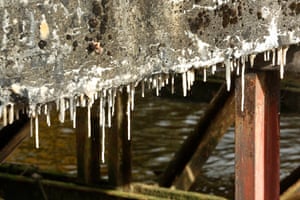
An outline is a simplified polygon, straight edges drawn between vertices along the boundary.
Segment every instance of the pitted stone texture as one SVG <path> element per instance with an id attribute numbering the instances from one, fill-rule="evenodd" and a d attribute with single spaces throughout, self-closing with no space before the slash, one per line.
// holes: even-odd
<path id="1" fill-rule="evenodd" d="M 85 94 L 89 96 L 100 90 L 129 84 L 140 80 L 155 73 L 183 72 L 192 67 L 205 67 L 250 54 L 254 54 L 282 46 L 298 43 L 300 35 L 298 26 L 300 10 L 300 4 L 296 1 L 248 0 L 209 0 L 164 0 L 101 0 L 95 1 L 77 0 L 73 1 L 67 0 L 0 0 L 0 45 L 0 80 L 1 92 L 0 101 L 4 104 L 26 99 L 32 104 L 44 103 L 62 97 L 71 97 L 78 94 Z"/>

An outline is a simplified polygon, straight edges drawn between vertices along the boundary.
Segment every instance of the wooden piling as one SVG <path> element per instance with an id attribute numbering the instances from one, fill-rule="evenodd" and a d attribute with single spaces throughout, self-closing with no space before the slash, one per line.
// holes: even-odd
<path id="1" fill-rule="evenodd" d="M 245 95 L 244 111 L 241 111 L 241 95 L 242 97 L 241 78 L 237 79 L 236 86 L 236 131 L 235 136 L 236 154 L 235 175 L 236 179 L 235 188 L 235 199 L 252 200 L 274 200 L 279 199 L 279 113 L 279 75 L 278 71 L 250 73 L 245 75 Z"/>
<path id="2" fill-rule="evenodd" d="M 108 168 L 109 182 L 111 186 L 115 187 L 119 187 L 124 190 L 128 190 L 131 180 L 131 172 L 132 168 L 131 159 L 132 161 L 131 152 L 131 142 L 127 136 L 128 132 L 127 125 L 128 127 L 127 113 L 126 115 L 127 110 L 127 106 L 128 94 L 124 89 L 123 91 L 118 91 L 115 98 L 115 113 L 113 117 L 112 124 L 112 128 L 108 132 Z"/>
<path id="3" fill-rule="evenodd" d="M 95 109 L 93 109 L 96 104 L 92 107 L 91 116 L 91 136 L 89 139 L 87 133 L 88 127 L 87 112 L 88 114 L 87 108 L 83 108 L 77 107 L 76 114 L 77 112 L 76 119 L 76 137 L 77 159 L 77 172 L 78 180 L 83 183 L 88 184 L 98 182 L 100 178 L 100 157 L 99 159 L 100 152 L 100 148 L 99 125 L 99 119 Z"/>

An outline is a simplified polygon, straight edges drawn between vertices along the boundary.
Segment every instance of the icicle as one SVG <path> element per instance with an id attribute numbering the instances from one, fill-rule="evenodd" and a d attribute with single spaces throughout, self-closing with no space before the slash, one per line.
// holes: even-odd
<path id="1" fill-rule="evenodd" d="M 39 148 L 39 126 L 38 119 L 38 115 L 36 115 L 35 118 L 35 145 L 38 150 Z"/>
<path id="2" fill-rule="evenodd" d="M 282 55 L 280 67 L 280 78 L 283 79 L 284 75 L 284 67 L 286 64 L 286 56 L 288 49 L 288 47 L 284 47 L 282 48 L 282 52 L 281 56 Z"/>
<path id="3" fill-rule="evenodd" d="M 98 99 L 98 93 L 96 91 L 93 96 L 94 99 Z"/>
<path id="4" fill-rule="evenodd" d="M 64 123 L 65 119 L 65 102 L 64 98 L 60 98 L 59 105 L 60 103 L 59 107 L 60 105 L 59 116 L 59 121 L 62 123 Z"/>
<path id="5" fill-rule="evenodd" d="M 89 100 L 87 108 L 88 110 L 87 116 L 88 114 L 87 118 L 88 122 L 87 121 L 88 125 L 88 138 L 92 137 L 91 136 L 91 107 L 92 104 Z"/>
<path id="6" fill-rule="evenodd" d="M 76 106 L 73 111 L 73 127 L 75 130 L 76 126 Z"/>
<path id="7" fill-rule="evenodd" d="M 33 137 L 33 118 L 34 117 L 30 116 L 30 137 Z"/>
<path id="8" fill-rule="evenodd" d="M 133 112 L 134 108 L 134 103 L 135 91 L 135 87 L 133 86 L 132 85 L 130 91 L 131 89 L 131 96 L 130 94 L 131 98 L 131 109 Z"/>
<path id="9" fill-rule="evenodd" d="M 270 61 L 270 51 L 267 51 L 267 61 Z"/>
<path id="10" fill-rule="evenodd" d="M 278 48 L 280 49 L 277 49 L 277 65 L 281 66 L 282 62 L 281 63 L 282 59 L 282 48 Z"/>
<path id="11" fill-rule="evenodd" d="M 8 123 L 11 124 L 13 123 L 14 119 L 14 104 L 11 103 L 10 105 L 9 114 L 8 118 L 9 117 Z"/>
<path id="12" fill-rule="evenodd" d="M 36 106 L 36 109 L 37 115 L 41 115 L 41 106 Z"/>
<path id="13" fill-rule="evenodd" d="M 275 49 L 272 49 L 272 65 L 275 66 L 276 64 L 276 53 Z"/>
<path id="14" fill-rule="evenodd" d="M 86 102 L 85 98 L 83 94 L 81 94 L 80 97 L 80 103 L 81 107 L 86 107 Z"/>
<path id="15" fill-rule="evenodd" d="M 240 74 L 240 64 L 239 60 L 237 60 L 236 65 L 236 75 L 239 76 Z"/>
<path id="16" fill-rule="evenodd" d="M 127 121 L 128 131 L 127 129 L 128 133 L 128 140 L 132 139 L 131 138 L 131 131 L 130 133 L 131 127 L 130 128 L 131 119 L 130 121 L 131 115 L 131 107 L 130 109 L 131 105 L 130 100 L 131 100 L 130 93 L 130 89 L 127 85 L 128 100 L 127 101 Z"/>
<path id="17" fill-rule="evenodd" d="M 112 97 L 113 99 L 112 95 L 112 91 L 110 90 L 107 92 L 109 93 L 108 98 L 108 107 L 107 111 L 108 119 L 108 125 L 109 129 L 111 126 L 111 115 L 112 111 L 111 113 L 112 107 Z"/>
<path id="18" fill-rule="evenodd" d="M 226 77 L 227 91 L 230 91 L 231 83 L 231 76 L 230 61 L 228 60 L 226 60 L 224 64 L 225 64 L 226 70 Z"/>
<path id="19" fill-rule="evenodd" d="M 230 69 L 232 73 L 234 70 L 233 62 L 235 61 L 231 60 L 230 61 Z"/>
<path id="20" fill-rule="evenodd" d="M 105 161 L 105 112 L 103 112 L 101 117 L 102 123 L 102 148 L 101 157 L 103 164 Z"/>
<path id="21" fill-rule="evenodd" d="M 187 96 L 187 75 L 185 71 L 183 74 L 182 72 L 182 81 L 183 95 L 184 97 Z"/>
<path id="22" fill-rule="evenodd" d="M 169 76 L 168 74 L 165 80 L 165 85 L 169 85 Z"/>
<path id="23" fill-rule="evenodd" d="M 163 77 L 161 76 L 163 75 L 160 75 L 159 79 L 160 81 L 160 85 L 159 83 L 160 89 L 163 87 L 165 87 L 165 81 Z"/>
<path id="24" fill-rule="evenodd" d="M 145 96 L 145 84 L 143 79 L 141 82 L 142 94 L 143 99 Z"/>
<path id="25" fill-rule="evenodd" d="M 117 92 L 115 88 L 113 91 L 112 100 L 112 109 L 111 113 L 112 111 L 112 116 L 114 116 L 115 109 L 113 108 L 115 108 L 115 104 L 116 92 Z"/>
<path id="26" fill-rule="evenodd" d="M 153 88 L 152 83 L 152 79 L 151 76 L 148 80 L 148 88 L 149 90 Z"/>
<path id="27" fill-rule="evenodd" d="M 99 120 L 99 125 L 100 127 L 104 124 L 102 124 L 103 108 L 103 98 L 104 97 L 100 96 L 99 107 L 99 117 L 100 115 Z"/>
<path id="28" fill-rule="evenodd" d="M 46 119 L 48 127 L 52 126 L 51 125 L 50 116 L 50 112 L 48 112 L 46 116 Z"/>
<path id="29" fill-rule="evenodd" d="M 212 65 L 211 70 L 212 74 L 214 75 L 216 71 L 216 65 Z"/>
<path id="30" fill-rule="evenodd" d="M 7 107 L 5 104 L 3 107 L 3 126 L 7 126 Z"/>
<path id="31" fill-rule="evenodd" d="M 156 89 L 156 96 L 159 96 L 159 80 L 157 76 L 156 76 L 153 82 L 153 87 L 157 88 Z"/>
<path id="32" fill-rule="evenodd" d="M 56 110 L 59 111 L 60 107 L 60 102 L 59 104 L 60 99 L 57 99 L 55 103 L 56 103 Z"/>
<path id="33" fill-rule="evenodd" d="M 64 99 L 65 107 L 65 111 L 69 109 L 70 104 L 69 101 L 65 100 Z"/>
<path id="34" fill-rule="evenodd" d="M 243 56 L 241 59 L 242 64 L 241 77 L 241 94 L 242 92 L 241 101 L 241 110 L 243 113 L 244 109 L 244 101 L 245 93 L 244 95 L 245 89 L 245 59 Z"/>
<path id="35" fill-rule="evenodd" d="M 256 55 L 255 54 L 251 54 L 250 57 L 250 64 L 251 68 L 253 68 Z"/>
<path id="36" fill-rule="evenodd" d="M 1 105 L 0 106 L 0 118 L 3 118 L 3 107 L 5 106 Z"/>
<path id="37" fill-rule="evenodd" d="M 71 96 L 69 99 L 69 105 L 70 103 L 69 108 L 70 120 L 73 121 L 74 117 L 74 110 L 73 112 L 74 108 L 74 100 Z"/>
<path id="38" fill-rule="evenodd" d="M 191 80 L 190 71 L 188 71 L 186 72 L 187 82 L 187 90 L 190 91 L 191 87 L 191 82 L 190 78 Z"/>
<path id="39" fill-rule="evenodd" d="M 195 79 L 195 73 L 194 69 L 191 69 L 190 72 L 190 87 L 193 86 Z"/>
<path id="40" fill-rule="evenodd" d="M 203 82 L 206 82 L 207 80 L 207 72 L 206 68 L 207 67 L 203 68 Z"/>
<path id="41" fill-rule="evenodd" d="M 174 94 L 174 74 L 172 74 L 171 79 L 171 93 Z"/>
<path id="42" fill-rule="evenodd" d="M 47 115 L 48 111 L 48 107 L 46 103 L 44 106 L 44 115 Z"/>

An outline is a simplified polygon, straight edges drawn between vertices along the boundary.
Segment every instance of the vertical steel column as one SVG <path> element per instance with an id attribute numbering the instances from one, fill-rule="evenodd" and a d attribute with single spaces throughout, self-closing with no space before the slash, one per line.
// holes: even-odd
<path id="1" fill-rule="evenodd" d="M 274 200 L 279 199 L 279 134 L 280 130 L 279 125 L 279 101 L 280 81 L 278 71 L 269 71 L 267 72 L 250 73 L 245 75 L 245 94 L 244 111 L 241 111 L 241 97 L 242 95 L 241 80 L 237 78 L 236 87 L 236 131 L 235 135 L 236 157 L 235 176 L 236 180 L 235 191 L 235 199 L 252 200 Z"/>

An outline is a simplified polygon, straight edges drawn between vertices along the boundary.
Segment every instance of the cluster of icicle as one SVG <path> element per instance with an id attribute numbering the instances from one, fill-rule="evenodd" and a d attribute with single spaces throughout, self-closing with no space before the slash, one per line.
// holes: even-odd
<path id="1" fill-rule="evenodd" d="M 65 120 L 65 114 L 68 109 L 70 116 L 70 120 L 73 121 L 73 128 L 76 128 L 76 107 L 87 107 L 88 111 L 87 113 L 88 127 L 87 133 L 89 138 L 91 137 L 91 107 L 98 98 L 100 103 L 99 108 L 99 124 L 101 128 L 101 138 L 102 142 L 101 151 L 101 156 L 102 162 L 105 162 L 105 127 L 111 128 L 112 124 L 112 118 L 115 112 L 114 106 L 115 104 L 115 99 L 118 88 L 111 89 L 103 90 L 87 97 L 86 95 L 77 96 L 73 98 L 61 98 L 56 101 L 56 108 L 59 112 L 59 120 L 62 124 Z M 245 85 L 244 78 L 246 62 L 250 62 L 250 66 L 253 67 L 256 55 L 253 54 L 248 56 L 242 56 L 237 59 L 231 59 L 224 62 L 224 66 L 226 71 L 226 76 L 227 90 L 230 90 L 231 84 L 231 72 L 236 71 L 237 75 L 241 75 L 241 86 L 242 90 L 241 105 L 242 112 L 244 108 L 244 91 Z M 46 115 L 46 119 L 48 126 L 51 126 L 50 113 L 52 109 L 51 104 L 45 104 L 41 106 L 32 105 L 23 111 L 30 117 L 31 127 L 30 135 L 35 138 L 35 147 L 39 149 L 39 115 L 43 114 Z M 167 85 L 171 82 L 171 92 L 174 93 L 174 74 L 160 74 L 152 77 L 143 79 L 141 82 L 142 97 L 145 97 L 145 86 L 148 86 L 148 89 L 155 89 L 158 97 L 161 88 Z M 284 66 L 286 63 L 286 55 L 288 48 L 286 47 L 264 52 L 264 61 L 271 61 L 272 58 L 272 65 L 280 65 L 280 78 L 283 79 L 284 70 Z M 19 118 L 20 109 L 14 109 L 14 103 L 9 103 L 5 106 L 0 106 L 0 118 L 2 118 L 3 126 L 5 126 L 12 123 Z M 128 140 L 131 140 L 131 112 L 134 108 L 135 87 L 139 84 L 130 84 L 126 86 L 128 95 L 127 105 L 128 135 Z M 191 68 L 182 74 L 182 82 L 183 96 L 187 96 L 188 91 L 190 90 L 195 80 L 196 72 L 196 68 Z M 206 82 L 207 78 L 207 71 L 208 67 L 203 67 L 203 81 Z M 212 75 L 216 72 L 216 64 L 210 67 Z"/>

